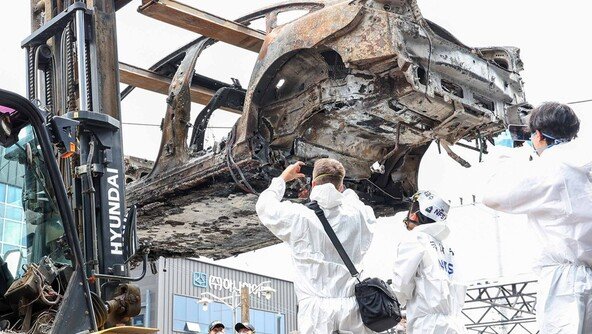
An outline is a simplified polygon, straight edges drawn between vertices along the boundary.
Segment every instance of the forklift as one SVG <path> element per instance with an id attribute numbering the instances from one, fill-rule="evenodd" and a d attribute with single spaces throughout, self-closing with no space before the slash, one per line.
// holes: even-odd
<path id="1" fill-rule="evenodd" d="M 7 168 L 17 174 L 12 176 L 22 186 L 20 199 L 11 204 L 22 206 L 24 224 L 22 237 L 25 253 L 21 248 L 5 252 L 0 260 L 0 333 L 127 333 L 131 334 L 156 333 L 156 329 L 128 326 L 141 309 L 141 295 L 138 286 L 131 283 L 144 277 L 148 263 L 148 247 L 138 247 L 136 232 L 136 209 L 132 206 L 127 210 L 125 199 L 125 184 L 120 115 L 119 83 L 115 26 L 115 5 L 119 2 L 111 0 L 89 0 L 85 1 L 50 0 L 32 1 L 31 14 L 33 33 L 21 43 L 27 54 L 27 98 L 0 89 L 0 168 Z M 141 265 L 142 271 L 138 277 L 130 277 L 132 265 Z"/>

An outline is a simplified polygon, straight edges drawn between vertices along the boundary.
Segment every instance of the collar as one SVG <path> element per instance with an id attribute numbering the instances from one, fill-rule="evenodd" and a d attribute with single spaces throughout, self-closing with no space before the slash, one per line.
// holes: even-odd
<path id="1" fill-rule="evenodd" d="M 450 233 L 450 229 L 445 222 L 435 222 L 431 223 L 419 225 L 414 228 L 413 231 L 422 232 L 427 234 L 431 236 L 440 241 L 446 239 Z"/>

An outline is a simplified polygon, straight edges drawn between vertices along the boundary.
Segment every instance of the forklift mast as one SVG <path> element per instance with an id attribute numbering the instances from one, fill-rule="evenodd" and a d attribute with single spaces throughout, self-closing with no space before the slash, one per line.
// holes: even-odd
<path id="1" fill-rule="evenodd" d="M 71 158 L 61 160 L 60 167 L 64 183 L 69 194 L 82 247 L 87 276 L 93 277 L 91 289 L 101 297 L 109 299 L 117 285 L 108 283 L 101 288 L 101 279 L 111 276 L 124 277 L 129 275 L 125 265 L 128 245 L 124 241 L 126 214 L 124 171 L 122 144 L 115 10 L 114 0 L 91 0 L 83 1 L 61 0 L 31 1 L 32 34 L 21 43 L 27 54 L 27 98 L 36 101 L 51 116 L 59 116 L 79 122 L 76 136 L 77 142 L 65 147 L 65 155 Z"/>

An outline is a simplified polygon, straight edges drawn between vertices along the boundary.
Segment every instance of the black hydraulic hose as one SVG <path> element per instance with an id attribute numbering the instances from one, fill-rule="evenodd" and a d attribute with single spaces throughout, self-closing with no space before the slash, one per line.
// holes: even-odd
<path id="1" fill-rule="evenodd" d="M 122 281 L 129 281 L 136 282 L 141 280 L 144 278 L 147 271 L 148 256 L 149 252 L 147 251 L 146 251 L 143 256 L 143 262 L 142 271 L 139 276 L 135 277 L 130 277 L 114 275 L 102 274 L 94 274 L 93 276 L 100 279 L 104 279 Z M 107 281 L 105 284 L 108 283 Z"/>
<path id="2" fill-rule="evenodd" d="M 35 80 L 35 59 L 36 47 L 27 47 L 27 59 L 28 75 L 27 79 L 28 83 L 28 98 L 33 101 L 36 97 Z"/>
<path id="3" fill-rule="evenodd" d="M 89 43 L 85 44 L 85 49 L 84 51 L 86 55 L 85 57 L 86 61 L 85 65 L 86 69 L 87 76 L 86 77 L 86 84 L 87 88 L 88 88 L 86 92 L 87 101 L 86 110 L 91 112 L 92 108 L 92 98 L 91 79 L 90 56 Z"/>
<path id="4" fill-rule="evenodd" d="M 66 112 L 73 111 L 77 110 L 76 104 L 75 89 L 74 80 L 75 82 L 74 75 L 73 50 L 73 33 L 71 29 L 70 25 L 67 25 L 65 32 L 65 41 L 66 75 L 66 91 L 67 105 Z"/>
<path id="5" fill-rule="evenodd" d="M 61 98 L 59 109 L 61 110 L 61 114 L 65 114 L 68 108 L 67 93 L 66 95 L 67 89 L 67 85 L 68 77 L 66 61 L 67 56 L 66 53 L 67 48 L 66 45 L 66 37 L 68 26 L 62 31 L 60 41 L 60 49 L 59 51 L 61 55 L 60 60 L 61 62 L 60 67 L 61 73 L 60 88 L 62 93 Z"/>
<path id="6" fill-rule="evenodd" d="M 53 94 L 54 70 L 54 66 L 53 55 L 44 73 L 45 75 L 45 99 L 46 99 L 45 103 L 46 107 L 49 112 L 53 112 Z"/>
<path id="7" fill-rule="evenodd" d="M 99 272 L 99 266 L 98 259 L 99 255 L 98 244 L 98 237 L 95 212 L 96 210 L 95 199 L 95 195 L 96 191 L 94 187 L 92 173 L 92 164 L 94 155 L 95 147 L 95 139 L 96 138 L 92 137 L 89 143 L 89 153 L 87 157 L 86 166 L 87 189 L 83 190 L 88 194 L 88 198 L 90 207 L 90 222 L 92 237 L 93 248 L 92 249 L 93 255 L 92 257 L 94 262 L 93 266 L 95 272 Z M 100 282 L 97 280 L 95 283 L 98 295 L 101 296 L 100 287 Z"/>
<path id="8" fill-rule="evenodd" d="M 94 137 L 90 139 L 89 146 L 89 153 L 87 157 L 86 166 L 87 170 L 86 173 L 88 185 L 86 190 L 84 191 L 90 193 L 95 193 L 96 190 L 95 190 L 93 182 L 91 169 L 92 167 L 92 162 L 94 155 L 95 143 L 95 141 Z"/>

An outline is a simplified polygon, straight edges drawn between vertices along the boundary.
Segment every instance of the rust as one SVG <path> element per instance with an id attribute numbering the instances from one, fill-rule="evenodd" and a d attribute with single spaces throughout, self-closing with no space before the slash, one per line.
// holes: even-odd
<path id="1" fill-rule="evenodd" d="M 475 49 L 463 44 L 441 27 L 423 18 L 415 1 L 355 1 L 335 0 L 288 4 L 259 11 L 239 21 L 242 25 L 255 18 L 265 18 L 267 31 L 245 95 L 243 111 L 232 132 L 232 136 L 204 151 L 186 153 L 186 116 L 189 112 L 187 81 L 175 79 L 169 91 L 171 98 L 165 119 L 161 151 L 151 175 L 132 181 L 128 190 L 128 202 L 140 204 L 140 235 L 156 249 L 155 253 L 173 256 L 203 255 L 225 257 L 279 242 L 258 224 L 254 211 L 255 195 L 248 193 L 260 191 L 289 163 L 296 160 L 311 162 L 321 157 L 333 157 L 343 161 L 347 171 L 347 184 L 380 214 L 392 214 L 405 208 L 404 198 L 417 191 L 417 171 L 422 157 L 432 140 L 449 143 L 491 136 L 503 130 L 508 121 L 516 118 L 525 99 L 520 73 L 522 66 L 518 49 L 507 47 Z M 277 13 L 303 8 L 309 13 L 287 24 L 278 25 Z M 195 62 L 196 54 L 187 50 L 176 76 L 181 78 L 180 70 Z M 289 184 L 285 195 L 296 200 L 302 185 Z M 462 163 L 466 162 L 452 152 L 451 157 Z M 195 43 L 214 42 L 204 38 Z M 382 167 L 377 169 L 370 168 L 375 163 Z M 222 250 L 217 245 L 230 245 Z"/>
<path id="2" fill-rule="evenodd" d="M 171 82 L 167 101 L 168 107 L 163 123 L 163 134 L 159 153 L 149 177 L 154 177 L 175 166 L 179 166 L 187 161 L 189 157 L 187 143 L 188 125 L 190 121 L 191 102 L 190 83 L 194 72 L 195 62 L 208 43 L 202 43 L 195 46 L 189 50 Z"/>

